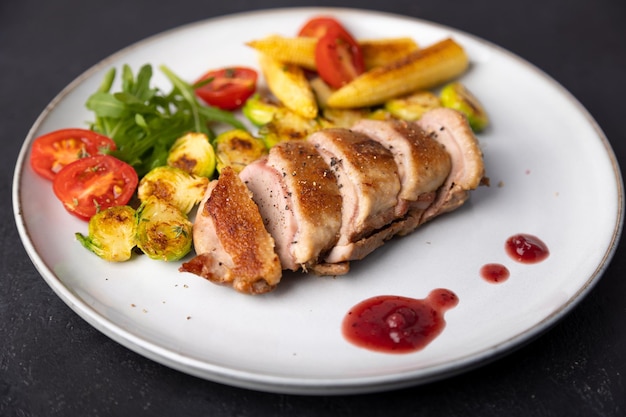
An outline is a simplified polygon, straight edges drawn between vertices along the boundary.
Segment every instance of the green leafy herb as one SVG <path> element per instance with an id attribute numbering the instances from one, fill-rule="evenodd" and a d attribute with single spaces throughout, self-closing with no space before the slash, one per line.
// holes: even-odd
<path id="1" fill-rule="evenodd" d="M 185 82 L 164 66 L 159 67 L 173 85 L 171 91 L 167 94 L 150 84 L 153 73 L 151 65 L 147 64 L 140 68 L 136 76 L 128 65 L 123 65 L 121 77 L 121 92 L 110 92 L 116 76 L 115 67 L 107 72 L 98 90 L 87 99 L 86 107 L 95 113 L 95 120 L 91 125 L 91 129 L 113 139 L 118 147 L 111 154 L 132 165 L 141 177 L 154 167 L 165 165 L 169 149 L 176 139 L 190 132 L 203 132 L 211 139 L 215 136 L 210 126 L 215 123 L 225 123 L 237 128 L 245 129 L 242 123 L 230 112 L 200 104 L 195 96 L 194 87 Z"/>

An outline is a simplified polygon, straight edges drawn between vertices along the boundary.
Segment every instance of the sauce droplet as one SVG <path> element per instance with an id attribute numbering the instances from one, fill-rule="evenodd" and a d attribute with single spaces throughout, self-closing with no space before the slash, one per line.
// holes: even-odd
<path id="1" fill-rule="evenodd" d="M 480 270 L 480 274 L 485 281 L 492 283 L 501 283 L 506 281 L 510 276 L 510 272 L 507 267 L 501 264 L 497 263 L 489 263 L 482 266 Z"/>
<path id="2" fill-rule="evenodd" d="M 439 335 L 445 326 L 443 313 L 458 304 L 458 297 L 451 291 L 444 289 L 436 289 L 431 292 L 427 298 L 422 300 L 408 297 L 387 295 L 372 297 L 357 304 L 346 315 L 342 324 L 342 333 L 347 340 L 356 345 L 370 350 L 388 353 L 407 353 L 421 350 Z"/>
<path id="3" fill-rule="evenodd" d="M 546 244 L 537 237 L 529 234 L 517 234 L 508 238 L 505 244 L 505 248 L 508 255 L 513 259 L 521 263 L 530 264 L 541 262 L 549 256 L 549 250 Z"/>

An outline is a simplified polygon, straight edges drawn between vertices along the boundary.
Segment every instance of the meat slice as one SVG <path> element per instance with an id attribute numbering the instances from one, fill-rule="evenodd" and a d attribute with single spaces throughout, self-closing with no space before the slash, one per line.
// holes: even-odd
<path id="1" fill-rule="evenodd" d="M 331 128 L 316 132 L 309 136 L 308 141 L 313 144 L 335 174 L 342 197 L 342 218 L 339 239 L 324 260 L 328 263 L 338 263 L 350 260 L 354 242 L 385 226 L 395 218 L 395 210 L 400 189 L 400 183 L 397 167 L 393 156 L 389 150 L 364 134 L 341 128 Z"/>
<path id="2" fill-rule="evenodd" d="M 267 158 L 244 169 L 240 175 L 253 194 L 253 198 L 258 205 L 268 231 L 274 236 L 278 253 L 284 268 L 294 270 L 301 268 L 305 270 L 317 264 L 319 257 L 333 247 L 337 241 L 341 224 L 341 215 L 342 199 L 335 176 L 328 165 L 316 150 L 313 144 L 302 140 L 281 142 L 271 149 Z"/>
<path id="3" fill-rule="evenodd" d="M 396 162 L 401 183 L 401 187 L 396 208 L 396 216 L 401 217 L 405 215 L 411 205 L 424 208 L 430 204 L 434 197 L 433 193 L 441 186 L 448 176 L 451 166 L 450 156 L 442 145 L 429 136 L 415 123 L 407 121 L 362 119 L 353 126 L 352 130 L 362 133 L 377 141 L 390 150 L 394 157 Z"/>
<path id="4" fill-rule="evenodd" d="M 263 157 L 245 167 L 239 174 L 240 178 L 252 193 L 253 202 L 257 205 L 265 228 L 274 239 L 276 252 L 283 268 L 295 270 L 299 267 L 293 260 L 290 254 L 290 243 L 294 241 L 297 228 L 296 221 L 292 211 L 291 198 L 281 174 L 267 163 L 267 157 Z"/>
<path id="5" fill-rule="evenodd" d="M 199 207 L 193 227 L 193 239 L 196 256 L 181 266 L 180 270 L 198 275 L 218 284 L 231 285 L 239 292 L 251 294 L 258 294 L 270 291 L 279 283 L 282 273 L 280 261 L 274 250 L 274 240 L 265 228 L 258 208 L 251 198 L 251 193 L 233 170 L 227 167 L 222 170 L 219 179 L 211 182 Z"/>
<path id="6" fill-rule="evenodd" d="M 426 210 L 420 220 L 420 224 L 425 222 L 440 214 L 454 210 L 463 204 L 469 197 L 470 191 L 476 188 L 486 180 L 484 166 L 483 155 L 476 137 L 472 131 L 466 118 L 458 111 L 446 108 L 438 108 L 425 113 L 417 123 L 430 136 L 443 145 L 451 157 L 452 165 L 450 173 L 444 184 L 440 188 L 434 201 Z"/>

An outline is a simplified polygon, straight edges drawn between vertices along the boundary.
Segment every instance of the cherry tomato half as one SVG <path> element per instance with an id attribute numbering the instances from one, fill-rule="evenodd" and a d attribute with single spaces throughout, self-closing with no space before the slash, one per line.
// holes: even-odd
<path id="1" fill-rule="evenodd" d="M 62 129 L 45 134 L 35 139 L 32 145 L 30 160 L 31 166 L 35 172 L 45 178 L 52 180 L 63 167 L 81 158 L 106 152 L 110 150 L 115 150 L 116 146 L 113 140 L 90 130 L 76 128 L 74 129 Z"/>
<path id="2" fill-rule="evenodd" d="M 84 220 L 88 220 L 99 211 L 112 206 L 127 204 L 134 193 L 138 183 L 138 176 L 134 169 L 128 164 L 110 155 L 97 155 L 83 158 L 66 165 L 56 176 L 53 182 L 53 189 L 56 196 L 61 201 L 68 212 Z"/>
<path id="3" fill-rule="evenodd" d="M 318 73 L 323 80 L 332 87 L 339 88 L 351 81 L 365 71 L 365 66 L 363 56 L 360 48 L 357 42 L 346 32 L 330 29 L 317 42 L 315 53 L 315 59 Z"/>
<path id="4" fill-rule="evenodd" d="M 350 34 L 339 21 L 331 17 L 323 16 L 318 16 L 307 21 L 298 33 L 298 36 L 305 37 L 313 37 L 319 39 L 325 35 L 329 30 L 333 30 L 343 32 Z"/>
<path id="5" fill-rule="evenodd" d="M 196 89 L 196 95 L 208 104 L 226 110 L 235 110 L 242 106 L 247 99 L 255 92 L 258 75 L 256 71 L 252 69 L 244 67 L 233 67 L 209 71 L 200 78 L 196 83 L 209 79 L 212 80 Z"/>

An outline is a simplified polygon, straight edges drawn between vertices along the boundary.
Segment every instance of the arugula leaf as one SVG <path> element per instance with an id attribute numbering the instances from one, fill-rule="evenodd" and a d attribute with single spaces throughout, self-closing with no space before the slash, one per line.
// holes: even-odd
<path id="1" fill-rule="evenodd" d="M 95 119 L 91 124 L 91 129 L 111 138 L 116 142 L 117 150 L 110 153 L 133 166 L 141 178 L 152 168 L 166 164 L 168 152 L 175 140 L 189 132 L 204 132 L 211 140 L 215 136 L 211 128 L 212 123 L 224 123 L 240 129 L 246 129 L 244 125 L 230 112 L 200 104 L 195 95 L 194 87 L 181 79 L 165 66 L 159 67 L 172 84 L 172 90 L 167 94 L 150 84 L 153 73 L 151 65 L 147 64 L 140 68 L 136 76 L 128 65 L 123 65 L 121 77 L 121 91 L 111 93 L 116 74 L 115 67 L 107 72 L 98 90 L 89 97 L 85 106 L 95 114 Z"/>

